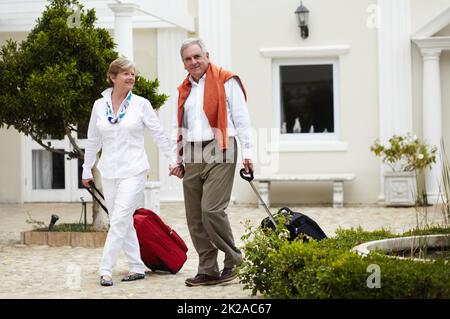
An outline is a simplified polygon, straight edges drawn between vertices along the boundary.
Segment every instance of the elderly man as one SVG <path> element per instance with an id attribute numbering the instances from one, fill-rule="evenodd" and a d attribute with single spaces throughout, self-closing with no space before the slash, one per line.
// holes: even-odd
<path id="1" fill-rule="evenodd" d="M 242 254 L 235 244 L 228 217 L 225 211 L 230 200 L 237 159 L 237 137 L 240 143 L 244 167 L 247 172 L 254 169 L 251 158 L 251 135 L 249 114 L 246 103 L 246 92 L 238 76 L 211 63 L 204 43 L 199 39 L 187 39 L 182 45 L 180 51 L 183 64 L 189 74 L 178 88 L 178 105 L 174 117 L 174 125 L 177 135 L 174 139 L 178 146 L 179 166 L 172 168 L 170 174 L 183 178 L 183 185 L 186 215 L 190 236 L 199 257 L 197 276 L 185 280 L 187 286 L 213 285 L 233 280 L 237 276 L 236 267 L 242 260 Z M 220 272 L 217 259 L 219 249 L 225 253 L 224 268 Z"/>

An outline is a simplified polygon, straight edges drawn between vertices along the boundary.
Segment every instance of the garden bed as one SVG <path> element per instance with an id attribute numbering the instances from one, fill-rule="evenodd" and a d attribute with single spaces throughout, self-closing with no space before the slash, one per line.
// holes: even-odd
<path id="1" fill-rule="evenodd" d="M 46 245 L 54 247 L 66 246 L 79 247 L 86 247 L 90 248 L 103 247 L 106 239 L 107 231 L 95 231 L 91 225 L 89 225 L 85 228 L 83 224 L 62 224 L 57 226 L 56 226 L 50 231 L 46 228 L 38 229 L 22 232 L 21 233 L 21 243 L 28 245 Z"/>

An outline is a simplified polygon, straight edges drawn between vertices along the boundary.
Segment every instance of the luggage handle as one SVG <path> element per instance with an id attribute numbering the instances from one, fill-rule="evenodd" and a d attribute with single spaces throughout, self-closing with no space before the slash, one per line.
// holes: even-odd
<path id="1" fill-rule="evenodd" d="M 107 209 L 93 191 L 93 189 L 100 195 L 103 200 L 104 198 L 103 194 L 98 190 L 98 189 L 95 185 L 95 183 L 91 180 L 89 183 L 90 187 L 86 187 L 86 188 L 88 191 L 94 198 L 97 202 L 108 215 L 109 215 L 109 213 Z"/>
<path id="2" fill-rule="evenodd" d="M 286 211 L 288 213 L 293 213 L 293 212 L 290 208 L 286 207 L 283 207 L 279 209 L 278 212 L 279 213 L 284 212 L 282 211 Z"/>
<path id="3" fill-rule="evenodd" d="M 94 189 L 101 197 L 103 200 L 104 198 L 104 196 L 96 186 L 93 180 L 91 180 L 87 183 L 89 183 L 90 187 Z"/>
<path id="4" fill-rule="evenodd" d="M 246 177 L 245 172 L 246 174 L 245 168 L 242 168 L 240 171 L 240 177 L 249 182 L 255 193 L 259 199 L 266 211 L 270 219 L 276 228 L 278 224 L 264 201 L 256 188 L 252 182 L 254 178 L 253 172 L 251 169 Z"/>
<path id="5" fill-rule="evenodd" d="M 253 171 L 251 169 L 249 172 L 249 176 L 246 176 L 245 174 L 246 172 L 244 168 L 243 167 L 240 171 L 240 174 L 241 178 L 242 178 L 247 181 L 250 182 L 254 179 Z"/>

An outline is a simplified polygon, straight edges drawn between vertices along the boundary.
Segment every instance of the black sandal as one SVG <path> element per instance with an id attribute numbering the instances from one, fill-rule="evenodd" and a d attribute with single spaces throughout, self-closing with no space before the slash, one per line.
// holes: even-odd
<path id="1" fill-rule="evenodd" d="M 145 274 L 137 273 L 132 273 L 134 274 L 129 274 L 122 279 L 122 281 L 133 281 L 137 280 L 146 278 L 145 277 Z"/>
<path id="2" fill-rule="evenodd" d="M 103 286 L 112 286 L 113 284 L 112 278 L 110 278 L 108 277 L 110 276 L 101 276 L 100 279 L 100 285 Z M 104 278 L 107 277 L 109 278 L 109 279 Z"/>

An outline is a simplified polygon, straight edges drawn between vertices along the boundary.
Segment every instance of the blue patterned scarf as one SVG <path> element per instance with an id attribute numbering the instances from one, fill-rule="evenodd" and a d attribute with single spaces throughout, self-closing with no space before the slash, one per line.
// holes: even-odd
<path id="1" fill-rule="evenodd" d="M 112 108 L 112 106 L 107 102 L 106 114 L 108 121 L 112 124 L 118 123 L 122 120 L 126 113 L 126 111 L 129 105 L 132 95 L 131 90 L 128 95 L 117 116 L 114 116 Z"/>

